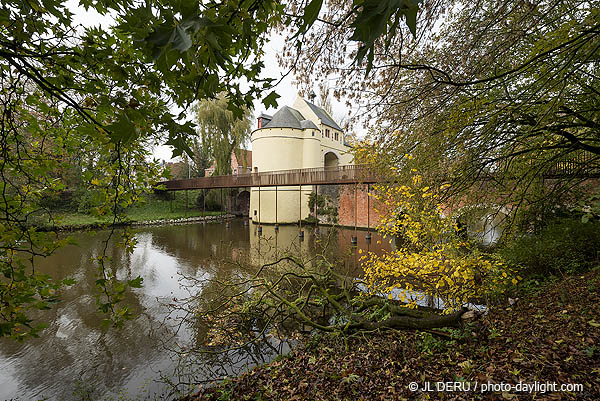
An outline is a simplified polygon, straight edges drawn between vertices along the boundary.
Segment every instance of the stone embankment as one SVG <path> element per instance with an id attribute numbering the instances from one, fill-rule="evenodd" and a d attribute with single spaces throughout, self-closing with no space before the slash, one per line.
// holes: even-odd
<path id="1" fill-rule="evenodd" d="M 203 221 L 213 223 L 219 222 L 226 219 L 230 219 L 236 217 L 235 215 L 231 214 L 221 215 L 201 216 L 172 219 L 159 219 L 144 221 L 127 221 L 98 223 L 84 224 L 38 227 L 38 231 L 59 231 L 63 232 L 85 230 L 95 230 L 106 229 L 112 227 L 125 227 L 129 226 L 134 227 L 165 225 L 177 225 L 195 223 Z"/>
<path id="2" fill-rule="evenodd" d="M 139 221 L 131 222 L 125 225 L 138 226 L 166 225 L 186 224 L 205 221 L 208 222 L 217 222 L 226 219 L 235 218 L 236 216 L 232 214 L 227 214 L 225 215 L 203 216 L 192 217 L 173 219 L 161 219 L 146 221 Z"/>

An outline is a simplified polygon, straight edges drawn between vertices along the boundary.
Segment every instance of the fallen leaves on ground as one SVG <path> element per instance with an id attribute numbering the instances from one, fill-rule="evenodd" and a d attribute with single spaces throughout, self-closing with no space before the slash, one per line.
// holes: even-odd
<path id="1" fill-rule="evenodd" d="M 515 305 L 492 308 L 487 315 L 474 323 L 459 329 L 437 333 L 410 331 L 393 331 L 365 333 L 347 338 L 331 335 L 309 338 L 304 346 L 269 364 L 258 367 L 230 381 L 202 388 L 187 400 L 478 400 L 600 400 L 600 271 L 567 277 L 549 284 L 536 294 L 524 297 Z M 583 384 L 583 390 L 576 392 L 553 392 L 481 391 L 483 385 L 504 383 L 515 385 L 520 382 L 529 383 Z M 459 382 L 458 391 L 436 391 L 441 387 L 454 382 Z M 420 389 L 412 392 L 408 385 L 416 382 Z M 423 391 L 427 381 L 432 391 Z M 469 383 L 470 391 L 463 391 Z"/>

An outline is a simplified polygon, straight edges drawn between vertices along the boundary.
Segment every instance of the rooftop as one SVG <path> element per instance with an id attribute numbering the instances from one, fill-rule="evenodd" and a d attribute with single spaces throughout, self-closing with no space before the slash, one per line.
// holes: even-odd
<path id="1" fill-rule="evenodd" d="M 287 106 L 284 106 L 274 114 L 270 122 L 262 128 L 285 128 L 308 129 L 319 129 L 312 121 L 308 120 L 297 110 Z"/>
<path id="2" fill-rule="evenodd" d="M 305 100 L 307 104 L 316 115 L 321 119 L 322 123 L 331 127 L 337 130 L 343 131 L 342 130 L 329 114 L 327 111 L 320 107 L 310 102 Z"/>

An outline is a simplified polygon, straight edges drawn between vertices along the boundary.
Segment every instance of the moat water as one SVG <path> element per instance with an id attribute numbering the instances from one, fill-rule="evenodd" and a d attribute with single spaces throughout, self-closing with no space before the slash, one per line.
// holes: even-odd
<path id="1" fill-rule="evenodd" d="M 270 340 L 249 349 L 215 355 L 182 353 L 188 344 L 198 343 L 203 335 L 176 305 L 181 300 L 191 296 L 211 297 L 212 287 L 204 284 L 216 277 L 226 279 L 232 275 L 239 275 L 241 266 L 257 266 L 270 261 L 283 252 L 309 258 L 319 253 L 339 258 L 350 271 L 360 274 L 357 249 L 378 251 L 391 246 L 374 232 L 372 242 L 365 241 L 365 232 L 358 232 L 358 248 L 351 247 L 352 230 L 320 228 L 317 236 L 312 227 L 304 227 L 305 239 L 299 240 L 297 226 L 281 226 L 277 234 L 272 226 L 264 226 L 262 236 L 258 237 L 257 226 L 235 219 L 228 228 L 224 223 L 202 223 L 138 228 L 134 230 L 137 244 L 131 255 L 115 245 L 118 234 L 112 236 L 108 244 L 109 268 L 120 280 L 143 276 L 143 287 L 127 291 L 126 302 L 135 313 L 135 318 L 125 323 L 122 329 L 104 329 L 96 305 L 97 266 L 91 260 L 101 254 L 108 235 L 107 231 L 73 233 L 79 245 L 70 245 L 49 258 L 36 260 L 36 269 L 58 279 L 73 277 L 77 284 L 62 290 L 61 301 L 50 310 L 39 312 L 35 317 L 49 325 L 39 336 L 20 343 L 7 339 L 0 339 L 0 399 L 30 400 L 173 399 L 176 390 L 189 391 L 197 384 L 237 374 L 255 365 L 267 362 L 290 349 L 288 344 Z"/>

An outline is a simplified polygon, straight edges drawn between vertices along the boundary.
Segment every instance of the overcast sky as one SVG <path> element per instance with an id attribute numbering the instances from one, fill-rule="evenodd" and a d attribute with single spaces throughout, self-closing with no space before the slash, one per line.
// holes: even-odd
<path id="1" fill-rule="evenodd" d="M 74 20 L 75 24 L 80 24 L 84 26 L 96 26 L 100 25 L 106 30 L 114 21 L 112 17 L 100 15 L 94 10 L 86 10 L 79 6 L 79 0 L 68 0 L 67 4 L 69 8 L 74 14 Z M 280 35 L 273 34 L 265 49 L 265 68 L 262 75 L 268 77 L 279 79 L 284 74 L 284 70 L 279 66 L 276 58 L 276 54 L 282 51 L 284 43 L 284 38 Z M 291 106 L 295 100 L 298 93 L 297 89 L 292 83 L 294 75 L 290 74 L 280 82 L 274 90 L 281 96 L 278 100 L 279 105 L 278 108 L 285 105 Z M 167 161 L 171 160 L 172 149 L 168 146 L 160 146 L 154 149 L 154 156 L 158 159 Z M 271 108 L 266 110 L 261 102 L 261 98 L 254 101 L 254 117 L 251 128 L 255 129 L 256 117 L 264 112 L 271 114 L 277 110 Z M 334 114 L 346 114 L 343 104 L 339 103 L 332 99 L 332 105 L 334 110 Z M 315 93 L 319 90 L 314 87 Z M 271 91 L 268 91 L 264 94 L 266 95 Z"/>

